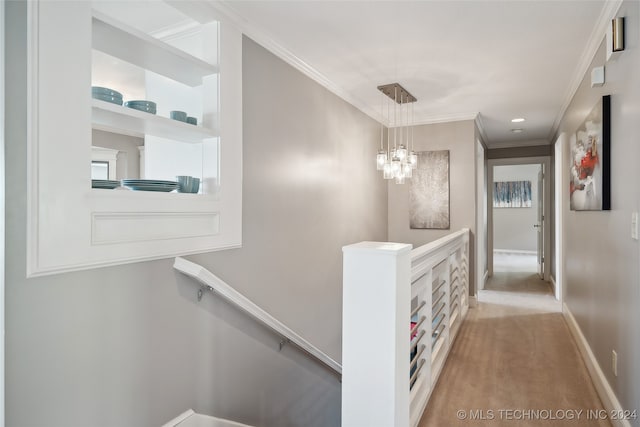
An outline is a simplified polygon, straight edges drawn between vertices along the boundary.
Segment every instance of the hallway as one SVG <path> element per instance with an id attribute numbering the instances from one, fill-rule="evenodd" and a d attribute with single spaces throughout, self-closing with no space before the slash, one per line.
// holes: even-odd
<path id="1" fill-rule="evenodd" d="M 543 281 L 537 273 L 537 269 L 536 256 L 532 254 L 506 253 L 496 252 L 494 255 L 494 272 L 493 276 L 489 278 L 485 286 L 486 290 L 544 295 L 553 295 L 552 289 L 548 282 Z"/>
<path id="2" fill-rule="evenodd" d="M 494 252 L 494 274 L 487 281 L 483 290 L 478 291 L 478 301 L 486 303 L 499 304 L 529 308 L 535 308 L 543 311 L 554 312 L 561 312 L 561 303 L 555 298 L 552 286 L 548 282 L 542 281 L 537 273 L 536 255 L 527 254 Z"/>
<path id="3" fill-rule="evenodd" d="M 609 420 L 603 419 L 603 408 L 568 328 L 561 314 L 496 304 L 480 303 L 478 307 L 471 309 L 450 354 L 419 425 L 423 427 L 458 426 L 507 426 L 511 427 L 532 426 L 610 426 Z"/>

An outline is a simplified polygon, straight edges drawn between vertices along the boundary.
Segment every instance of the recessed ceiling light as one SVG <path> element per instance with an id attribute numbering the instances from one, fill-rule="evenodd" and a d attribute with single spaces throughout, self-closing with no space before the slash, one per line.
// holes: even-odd
<path id="1" fill-rule="evenodd" d="M 516 133 L 522 133 L 524 130 L 521 128 L 514 128 L 516 129 L 511 129 L 511 132 Z"/>
<path id="2" fill-rule="evenodd" d="M 524 122 L 525 120 L 525 118 L 515 118 L 511 120 L 511 122 L 516 123 Z"/>

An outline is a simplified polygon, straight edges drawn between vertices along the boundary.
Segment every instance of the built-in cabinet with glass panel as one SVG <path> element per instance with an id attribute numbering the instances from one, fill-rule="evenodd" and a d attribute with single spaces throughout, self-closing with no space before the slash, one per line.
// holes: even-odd
<path id="1" fill-rule="evenodd" d="M 190 2 L 61 2 L 29 1 L 29 204 L 28 275 L 38 275 L 240 246 L 241 242 L 241 160 L 242 151 L 241 66 L 241 34 L 213 7 L 201 2 L 198 10 L 190 10 Z"/>

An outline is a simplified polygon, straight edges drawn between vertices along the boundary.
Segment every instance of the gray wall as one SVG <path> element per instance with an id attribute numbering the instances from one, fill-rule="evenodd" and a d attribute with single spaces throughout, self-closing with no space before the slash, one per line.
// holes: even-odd
<path id="1" fill-rule="evenodd" d="M 538 165 L 516 165 L 494 166 L 493 173 L 494 182 L 505 181 L 531 181 L 532 195 L 531 208 L 493 208 L 493 245 L 494 249 L 526 251 L 537 251 L 537 232 L 533 225 L 537 223 L 538 197 L 538 172 L 542 167 Z M 493 206 L 493 200 L 490 205 Z"/>
<path id="2" fill-rule="evenodd" d="M 124 426 L 159 426 L 188 408 L 258 426 L 340 426 L 340 383 L 332 374 L 289 345 L 278 354 L 278 338 L 214 296 L 208 294 L 199 304 L 196 299 L 197 285 L 173 270 L 171 259 L 30 279 L 25 279 L 26 179 L 26 2 L 7 2 L 7 144 L 6 401 L 8 426 Z M 247 39 L 243 51 L 244 119 L 243 249 L 191 257 L 211 269 L 250 298 L 339 361 L 341 352 L 341 246 L 362 240 L 387 240 L 387 188 L 373 167 L 378 137 L 378 124 Z"/>
<path id="3" fill-rule="evenodd" d="M 475 122 L 470 120 L 454 122 L 416 126 L 414 132 L 415 151 L 450 150 L 450 230 L 409 229 L 409 193 L 410 179 L 403 185 L 396 184 L 392 180 L 388 183 L 389 203 L 388 207 L 389 227 L 389 240 L 394 242 L 411 243 L 415 248 L 463 228 L 471 229 L 470 253 L 470 269 L 471 283 L 476 283 L 473 277 L 475 269 L 474 241 L 476 218 L 476 150 Z"/>
<path id="4" fill-rule="evenodd" d="M 611 94 L 611 192 L 612 211 L 590 212 L 569 211 L 567 195 L 562 207 L 566 212 L 565 283 L 565 301 L 574 315 L 601 367 L 624 409 L 640 409 L 640 335 L 638 332 L 640 299 L 639 254 L 638 242 L 630 237 L 631 212 L 639 210 L 640 202 L 637 174 L 640 151 L 638 140 L 640 133 L 640 39 L 640 3 L 636 1 L 625 1 L 617 15 L 626 17 L 626 49 L 617 58 L 606 63 L 606 81 L 603 87 L 590 88 L 590 69 L 605 64 L 604 43 L 600 48 L 587 72 L 560 125 L 560 132 L 574 132 L 602 95 Z M 611 352 L 615 349 L 618 354 L 618 377 L 614 376 L 611 369 Z M 569 177 L 568 164 L 562 164 L 562 174 Z M 640 420 L 631 420 L 632 426 L 640 426 Z"/>

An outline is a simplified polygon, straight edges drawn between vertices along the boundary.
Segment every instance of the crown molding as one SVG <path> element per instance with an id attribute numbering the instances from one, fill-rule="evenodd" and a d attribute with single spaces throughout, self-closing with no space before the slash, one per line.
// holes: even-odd
<path id="1" fill-rule="evenodd" d="M 384 119 L 380 116 L 379 112 L 372 111 L 364 102 L 333 82 L 320 72 L 301 58 L 275 40 L 271 35 L 260 29 L 254 24 L 245 18 L 239 13 L 229 4 L 218 0 L 213 0 L 209 4 L 233 23 L 247 36 L 293 67 L 325 88 L 379 123 L 384 123 Z"/>
<path id="2" fill-rule="evenodd" d="M 489 143 L 484 124 L 481 113 L 478 113 L 475 119 L 475 122 L 481 137 L 481 142 L 484 146 L 485 149 L 487 149 Z"/>
<path id="3" fill-rule="evenodd" d="M 257 26 L 245 18 L 226 2 L 212 0 L 209 4 L 221 14 L 225 16 L 247 36 L 296 69 L 368 116 L 377 122 L 389 127 L 387 119 L 378 111 L 336 84 L 298 56 L 275 40 L 271 35 L 257 28 Z M 413 125 L 422 125 L 470 120 L 475 120 L 480 114 L 476 112 L 469 113 L 459 113 L 435 116 L 426 116 L 414 122 Z M 482 136 L 486 139 L 483 129 L 481 129 Z"/>
<path id="4" fill-rule="evenodd" d="M 236 26 L 247 36 L 308 77 L 376 121 L 386 126 L 388 125 L 386 118 L 364 102 L 333 82 L 323 74 L 300 57 L 274 39 L 272 35 L 260 29 L 253 23 L 244 17 L 228 2 L 224 2 L 220 0 L 212 0 L 207 3 L 209 7 L 225 17 Z M 606 28 L 621 7 L 623 0 L 606 0 L 597 21 L 589 37 L 588 43 L 581 56 L 565 95 L 563 103 L 554 121 L 548 140 L 552 140 L 569 105 L 580 85 L 588 68 L 596 53 L 605 34 Z M 413 125 L 424 125 L 469 120 L 475 120 L 484 142 L 488 144 L 485 128 L 479 113 L 461 113 L 437 116 L 428 116 L 417 120 Z"/>
<path id="5" fill-rule="evenodd" d="M 457 113 L 441 115 L 433 116 L 427 116 L 418 119 L 414 121 L 413 125 L 423 125 L 443 123 L 452 122 L 462 121 L 475 120 L 479 117 L 479 113 L 475 112 L 470 113 Z"/>
<path id="6" fill-rule="evenodd" d="M 624 0 L 608 0 L 605 1 L 598 20 L 591 33 L 586 47 L 583 52 L 581 57 L 575 70 L 573 78 L 570 83 L 562 105 L 557 114 L 549 135 L 548 140 L 553 140 L 559 128 L 560 123 L 563 117 L 578 89 L 590 65 L 593 60 L 602 41 L 605 36 L 607 27 L 618 12 Z"/>
<path id="7" fill-rule="evenodd" d="M 496 149 L 509 148 L 538 146 L 551 145 L 550 141 L 543 139 L 537 139 L 533 140 L 514 140 L 499 142 L 494 142 L 490 145 L 490 149 Z"/>

